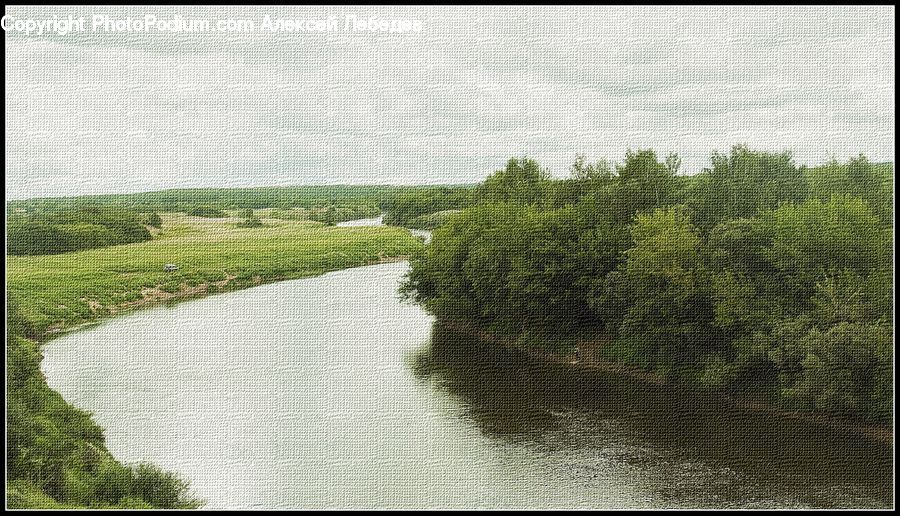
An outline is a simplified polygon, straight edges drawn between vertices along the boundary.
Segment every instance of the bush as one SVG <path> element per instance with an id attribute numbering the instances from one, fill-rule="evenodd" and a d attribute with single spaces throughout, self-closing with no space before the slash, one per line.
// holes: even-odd
<path id="1" fill-rule="evenodd" d="M 122 209 L 91 206 L 87 207 L 58 208 L 47 212 L 40 211 L 24 215 L 20 214 L 10 218 L 7 230 L 8 253 L 12 255 L 32 255 L 55 254 L 150 240 L 152 236 L 144 226 L 144 219 L 135 212 Z"/>
<path id="2" fill-rule="evenodd" d="M 167 472 L 152 464 L 143 463 L 131 468 L 132 475 L 130 493 L 131 497 L 140 499 L 157 508 L 173 509 L 197 508 L 200 504 L 198 500 L 189 497 L 188 484 L 173 473 Z"/>
<path id="3" fill-rule="evenodd" d="M 162 222 L 161 218 L 158 213 L 154 212 L 146 213 L 144 217 L 144 224 L 157 228 L 162 228 Z"/>

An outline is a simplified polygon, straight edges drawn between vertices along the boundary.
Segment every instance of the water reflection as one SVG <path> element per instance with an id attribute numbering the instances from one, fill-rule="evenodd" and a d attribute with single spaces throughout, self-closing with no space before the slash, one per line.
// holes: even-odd
<path id="1" fill-rule="evenodd" d="M 747 417 L 709 399 L 601 375 L 577 374 L 563 367 L 535 364 L 510 351 L 492 349 L 439 326 L 418 306 L 400 302 L 396 289 L 409 267 L 402 262 L 334 272 L 313 278 L 270 284 L 171 306 L 138 311 L 62 337 L 45 346 L 42 368 L 50 386 L 79 408 L 91 411 L 106 431 L 107 448 L 122 462 L 150 461 L 185 477 L 210 509 L 339 509 L 785 507 L 883 507 L 891 504 L 890 451 L 869 442 L 798 423 Z"/>
<path id="2" fill-rule="evenodd" d="M 537 363 L 515 352 L 486 345 L 436 323 L 430 344 L 409 357 L 409 365 L 417 379 L 458 399 L 465 408 L 465 415 L 488 437 L 535 448 L 546 454 L 567 455 L 572 467 L 595 477 L 603 467 L 634 468 L 657 503 L 694 506 L 742 506 L 883 507 L 892 505 L 891 447 L 808 422 L 745 413 L 729 406 L 716 397 L 676 390 L 670 387 L 643 385 L 633 380 L 592 372 L 576 371 L 562 365 Z"/>

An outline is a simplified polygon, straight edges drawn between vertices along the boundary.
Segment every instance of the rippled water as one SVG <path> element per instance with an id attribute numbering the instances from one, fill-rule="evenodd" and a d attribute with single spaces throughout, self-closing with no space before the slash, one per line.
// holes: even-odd
<path id="1" fill-rule="evenodd" d="M 420 508 L 484 507 L 573 508 L 598 507 L 824 507 L 891 506 L 892 477 L 890 448 L 804 424 L 747 417 L 703 399 L 600 375 L 577 374 L 561 367 L 535 365 L 507 352 L 485 349 L 464 336 L 434 326 L 433 319 L 416 306 L 401 303 L 395 292 L 408 264 L 395 263 L 334 272 L 320 277 L 272 284 L 174 305 L 138 311 L 52 341 L 45 348 L 43 368 L 50 385 L 76 406 L 93 411 L 106 432 L 110 452 L 125 462 L 148 460 L 184 475 L 209 508 Z"/>

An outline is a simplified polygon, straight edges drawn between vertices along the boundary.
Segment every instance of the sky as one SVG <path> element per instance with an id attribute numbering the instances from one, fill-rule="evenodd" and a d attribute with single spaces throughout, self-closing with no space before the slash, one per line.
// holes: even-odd
<path id="1" fill-rule="evenodd" d="M 87 32 L 36 34 L 6 31 L 6 159 L 7 199 L 150 191 L 169 188 L 320 184 L 454 184 L 480 181 L 514 156 L 532 156 L 555 176 L 564 177 L 577 154 L 620 162 L 628 149 L 653 148 L 661 156 L 677 151 L 687 174 L 708 167 L 710 152 L 742 143 L 759 150 L 792 151 L 797 163 L 812 165 L 865 153 L 871 161 L 894 161 L 895 90 L 894 7 L 440 7 L 23 7 L 7 6 L 7 14 L 19 20 L 87 17 Z M 92 15 L 141 19 L 149 13 L 161 19 L 253 20 L 256 30 L 249 32 L 90 32 Z M 395 33 L 377 31 L 273 32 L 260 29 L 262 19 L 336 19 L 341 30 L 348 13 L 362 19 L 421 21 L 421 30 Z"/>

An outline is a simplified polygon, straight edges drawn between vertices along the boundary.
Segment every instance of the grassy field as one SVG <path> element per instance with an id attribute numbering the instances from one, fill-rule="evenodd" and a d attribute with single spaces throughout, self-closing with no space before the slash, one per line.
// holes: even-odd
<path id="1" fill-rule="evenodd" d="M 15 298 L 35 337 L 97 319 L 146 304 L 251 286 L 255 284 L 316 275 L 332 270 L 369 264 L 407 255 L 423 244 L 403 229 L 384 227 L 330 227 L 314 222 L 264 219 L 264 228 L 238 228 L 239 218 L 212 219 L 163 213 L 163 227 L 151 241 L 57 255 L 9 257 L 7 266 L 8 294 Z M 176 272 L 164 273 L 163 266 L 170 263 L 180 267 Z"/>

